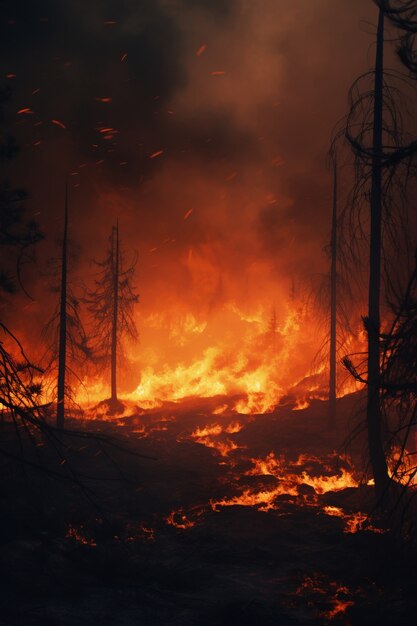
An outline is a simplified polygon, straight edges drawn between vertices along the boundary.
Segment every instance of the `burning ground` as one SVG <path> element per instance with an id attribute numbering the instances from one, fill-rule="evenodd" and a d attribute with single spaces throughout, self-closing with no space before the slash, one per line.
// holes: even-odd
<path id="1" fill-rule="evenodd" d="M 357 394 L 339 400 L 339 421 L 329 428 L 326 403 L 315 399 L 309 408 L 297 411 L 283 405 L 270 414 L 248 415 L 217 411 L 221 398 L 178 403 L 108 421 L 73 421 L 77 435 L 65 435 L 65 456 L 57 459 L 50 447 L 41 444 L 27 452 L 34 463 L 42 459 L 50 469 L 80 481 L 80 485 L 22 469 L 3 459 L 2 481 L 4 498 L 2 566 L 5 573 L 2 591 L 3 623 L 32 625 L 85 623 L 132 624 L 330 624 L 358 625 L 408 623 L 416 609 L 412 593 L 413 577 L 403 563 L 392 533 L 367 519 L 372 507 L 372 488 L 360 471 L 364 443 L 359 437 L 348 453 L 339 446 L 358 417 L 362 400 Z M 85 438 L 92 425 L 102 440 Z M 110 434 L 113 440 L 110 448 L 105 442 Z"/>

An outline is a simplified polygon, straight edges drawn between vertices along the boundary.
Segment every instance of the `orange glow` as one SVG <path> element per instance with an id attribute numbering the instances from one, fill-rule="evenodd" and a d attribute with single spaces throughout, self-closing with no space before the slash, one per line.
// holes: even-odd
<path id="1" fill-rule="evenodd" d="M 352 600 L 343 600 L 336 597 L 332 602 L 333 606 L 330 610 L 322 613 L 322 616 L 329 620 L 333 620 L 336 616 L 341 615 L 346 613 L 347 609 L 355 604 Z"/>
<path id="2" fill-rule="evenodd" d="M 232 451 L 237 449 L 239 447 L 235 443 L 228 438 L 218 439 L 216 438 L 224 433 L 233 434 L 240 432 L 244 426 L 237 422 L 233 422 L 225 427 L 218 424 L 209 425 L 202 428 L 198 428 L 191 434 L 191 438 L 198 443 L 217 450 L 221 456 L 225 457 Z"/>
<path id="3" fill-rule="evenodd" d="M 278 496 L 286 494 L 286 495 L 297 496 L 298 492 L 297 487 L 286 483 L 279 486 L 272 490 L 264 490 L 257 492 L 251 492 L 250 490 L 246 490 L 241 494 L 233 497 L 215 501 L 213 499 L 210 503 L 214 511 L 218 511 L 218 507 L 227 506 L 258 506 L 260 511 L 267 511 L 276 507 L 275 500 Z"/>
<path id="4" fill-rule="evenodd" d="M 339 491 L 351 487 L 358 487 L 358 482 L 354 477 L 352 473 L 342 468 L 339 474 L 327 476 L 310 476 L 305 470 L 300 474 L 296 474 L 288 471 L 288 467 L 283 460 L 276 458 L 272 451 L 265 459 L 251 459 L 254 465 L 253 469 L 247 472 L 248 475 L 270 475 L 274 476 L 278 479 L 292 482 L 299 485 L 303 484 L 312 487 L 317 494 L 321 495 L 330 491 Z M 305 457 L 301 456 L 293 465 L 302 465 L 305 461 Z"/>
<path id="5" fill-rule="evenodd" d="M 178 529 L 186 530 L 194 526 L 196 522 L 189 520 L 182 510 L 177 511 L 171 511 L 170 515 L 166 519 L 166 523 Z"/>
<path id="6" fill-rule="evenodd" d="M 272 451 L 266 458 L 251 459 L 254 467 L 246 472 L 246 476 L 263 476 L 268 475 L 273 476 L 279 480 L 279 484 L 274 489 L 255 491 L 246 488 L 241 494 L 226 498 L 209 502 L 215 511 L 222 506 L 258 506 L 260 511 L 266 511 L 280 507 L 275 501 L 277 497 L 285 494 L 296 497 L 301 496 L 305 503 L 310 505 L 317 503 L 317 496 L 333 491 L 339 491 L 349 487 L 357 487 L 358 483 L 351 472 L 343 469 L 337 475 L 311 476 L 305 470 L 298 474 L 291 469 L 300 465 L 300 458 L 304 461 L 306 459 L 301 457 L 294 463 L 290 463 L 282 458 L 276 458 Z M 315 497 L 311 498 L 301 495 L 298 488 L 303 485 L 311 486 L 315 493 Z M 344 516 L 342 510 L 335 507 L 329 507 L 327 513 L 334 515 Z M 346 532 L 357 532 L 350 530 Z"/>
<path id="7" fill-rule="evenodd" d="M 96 547 L 97 543 L 93 540 L 86 537 L 83 531 L 83 526 L 81 525 L 78 529 L 74 526 L 70 525 L 67 530 L 66 537 L 71 538 L 83 545 L 88 545 L 92 547 Z"/>

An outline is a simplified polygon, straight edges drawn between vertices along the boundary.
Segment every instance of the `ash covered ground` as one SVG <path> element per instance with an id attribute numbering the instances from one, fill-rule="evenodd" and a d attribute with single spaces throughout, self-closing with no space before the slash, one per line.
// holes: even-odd
<path id="1" fill-rule="evenodd" d="M 373 507 L 373 492 L 363 472 L 366 445 L 361 434 L 347 446 L 347 437 L 360 422 L 362 399 L 359 393 L 339 400 L 337 421 L 329 422 L 326 402 L 315 401 L 307 409 L 296 411 L 285 405 L 266 415 L 230 415 L 220 399 L 191 401 L 142 414 L 131 409 L 129 416 L 105 420 L 73 420 L 69 426 L 77 432 L 65 435 L 59 449 L 40 439 L 20 450 L 19 437 L 5 424 L 8 450 L 26 458 L 26 465 L 3 455 L 1 486 L 3 504 L 0 560 L 2 572 L 0 624 L 29 626 L 110 624 L 115 626 L 146 625 L 295 625 L 342 624 L 352 626 L 413 623 L 417 605 L 414 592 L 417 577 L 410 566 L 410 549 L 400 548 L 397 535 L 366 519 Z M 212 414 L 218 405 L 223 408 L 223 414 Z"/>

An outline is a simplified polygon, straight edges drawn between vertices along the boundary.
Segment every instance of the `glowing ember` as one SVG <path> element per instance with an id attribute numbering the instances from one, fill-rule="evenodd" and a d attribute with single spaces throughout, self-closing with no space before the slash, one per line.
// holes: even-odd
<path id="1" fill-rule="evenodd" d="M 334 619 L 337 616 L 345 614 L 348 608 L 355 605 L 354 601 L 350 600 L 344 600 L 336 598 L 332 601 L 333 607 L 329 610 L 322 613 L 322 616 L 327 619 L 330 620 Z"/>
<path id="2" fill-rule="evenodd" d="M 178 529 L 186 530 L 194 526 L 196 523 L 187 518 L 186 514 L 181 509 L 177 511 L 172 511 L 166 519 L 166 523 Z"/>
<path id="3" fill-rule="evenodd" d="M 309 597 L 309 606 L 321 606 L 327 596 L 330 607 L 327 611 L 320 611 L 320 616 L 326 620 L 330 621 L 343 614 L 356 603 L 351 599 L 352 593 L 347 586 L 338 583 L 334 581 L 328 580 L 326 575 L 319 573 L 314 573 L 305 577 L 296 591 L 297 595 Z"/>
<path id="4" fill-rule="evenodd" d="M 84 533 L 82 524 L 78 529 L 74 526 L 70 525 L 67 530 L 66 537 L 71 538 L 83 545 L 88 545 L 92 547 L 96 547 L 96 542 L 92 539 L 87 538 Z"/>
<path id="5" fill-rule="evenodd" d="M 145 539 L 147 541 L 154 541 L 155 539 L 155 534 L 154 529 L 151 528 L 144 525 L 141 525 L 139 529 L 141 538 Z"/>
<path id="6" fill-rule="evenodd" d="M 345 515 L 344 517 L 346 521 L 345 530 L 346 533 L 353 534 L 363 530 L 363 526 L 364 522 L 368 519 L 368 515 L 359 512 L 349 515 Z M 367 530 L 377 530 L 372 527 L 368 525 Z"/>

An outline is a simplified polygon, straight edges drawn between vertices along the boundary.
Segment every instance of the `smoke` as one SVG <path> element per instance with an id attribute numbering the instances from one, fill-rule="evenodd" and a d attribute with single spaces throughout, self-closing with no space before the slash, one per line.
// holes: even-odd
<path id="1" fill-rule="evenodd" d="M 202 320 L 232 301 L 244 310 L 284 306 L 293 284 L 307 281 L 313 273 L 326 271 L 326 258 L 322 252 L 329 235 L 331 181 L 324 165 L 332 129 L 346 111 L 347 91 L 352 80 L 368 66 L 367 49 L 372 39 L 359 21 L 376 19 L 373 2 L 336 3 L 331 0 L 235 0 L 230 2 L 207 0 L 95 0 L 90 2 L 42 0 L 36 3 L 11 0 L 3 3 L 0 34 L 3 70 L 14 93 L 8 119 L 23 148 L 18 162 L 14 167 L 14 178 L 30 191 L 29 213 L 37 215 L 49 239 L 40 255 L 46 258 L 53 253 L 61 229 L 65 178 L 68 173 L 71 187 L 70 233 L 80 247 L 74 275 L 75 282 L 92 280 L 91 258 L 103 255 L 112 223 L 119 217 L 122 242 L 128 256 L 138 252 L 138 286 L 143 320 L 159 311 L 191 313 Z M 33 326 L 37 329 L 56 296 L 47 291 L 44 279 L 31 275 L 36 302 L 30 306 Z"/>

